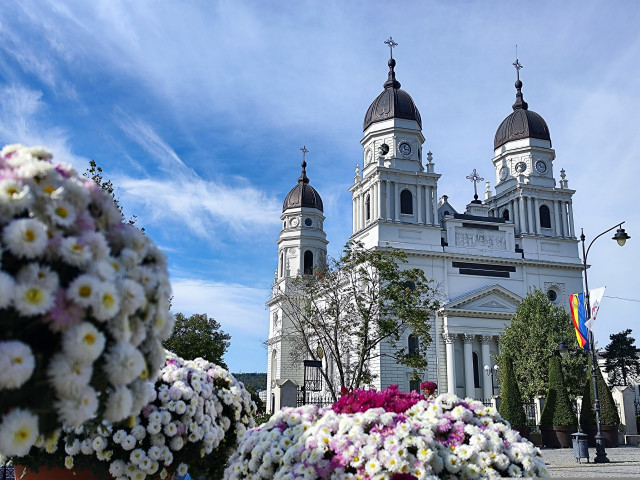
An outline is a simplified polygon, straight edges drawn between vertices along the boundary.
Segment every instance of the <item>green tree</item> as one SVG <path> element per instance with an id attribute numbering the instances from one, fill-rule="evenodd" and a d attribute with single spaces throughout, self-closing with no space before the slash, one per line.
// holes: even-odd
<path id="1" fill-rule="evenodd" d="M 505 357 L 512 357 L 515 376 L 523 397 L 531 402 L 536 395 L 544 395 L 548 387 L 548 360 L 557 350 L 559 343 L 575 337 L 575 333 L 568 313 L 562 308 L 551 303 L 546 294 L 539 289 L 535 289 L 524 298 L 500 339 L 501 352 L 497 357 L 500 367 L 505 368 Z M 580 394 L 584 377 L 587 353 L 582 350 L 565 361 L 564 367 L 566 374 L 566 379 L 570 394 L 575 396 Z"/>
<path id="2" fill-rule="evenodd" d="M 502 375 L 501 401 L 499 409 L 499 414 L 514 427 L 521 427 L 527 425 L 522 399 L 513 368 L 513 361 L 509 356 L 504 359 L 505 368 Z"/>
<path id="3" fill-rule="evenodd" d="M 600 368 L 596 368 L 598 395 L 600 401 L 601 425 L 616 426 L 620 425 L 620 420 L 617 408 L 610 389 L 605 381 L 604 377 Z M 591 364 L 589 364 L 589 373 L 591 373 Z"/>
<path id="4" fill-rule="evenodd" d="M 630 380 L 637 382 L 640 380 L 640 359 L 638 350 L 634 345 L 635 339 L 630 336 L 632 329 L 627 329 L 619 333 L 610 335 L 611 342 L 606 346 L 604 352 L 600 355 L 605 361 L 605 372 L 608 374 L 609 385 L 628 385 Z"/>
<path id="5" fill-rule="evenodd" d="M 594 412 L 593 397 L 593 385 L 590 367 L 590 360 L 589 363 L 589 368 L 587 374 L 587 378 L 584 384 L 582 395 L 582 401 L 579 421 L 582 428 L 588 427 L 596 425 L 596 421 Z"/>
<path id="6" fill-rule="evenodd" d="M 383 355 L 391 357 L 397 363 L 411 367 L 416 375 L 426 369 L 426 348 L 431 342 L 430 330 L 433 313 L 439 305 L 431 280 L 426 279 L 421 269 L 403 269 L 401 265 L 407 262 L 405 253 L 397 249 L 385 248 L 366 250 L 360 243 L 347 243 L 340 259 L 332 259 L 328 264 L 316 266 L 312 275 L 305 275 L 291 280 L 291 288 L 277 297 L 290 321 L 290 325 L 282 334 L 296 346 L 290 360 L 297 363 L 305 359 L 318 359 L 318 347 L 321 347 L 325 359 L 321 373 L 330 392 L 335 400 L 342 386 L 350 389 L 368 386 L 374 378 L 370 362 Z M 410 352 L 400 341 L 407 333 L 417 338 L 421 348 Z M 391 347 L 385 349 L 383 343 Z"/>
<path id="7" fill-rule="evenodd" d="M 563 374 L 561 359 L 559 355 L 552 355 L 549 361 L 549 384 L 546 397 L 545 405 L 541 414 L 541 425 L 550 426 L 573 426 L 577 425 L 577 419 L 572 407 L 566 387 Z"/>
<path id="8" fill-rule="evenodd" d="M 172 336 L 163 343 L 165 348 L 185 359 L 194 359 L 199 357 L 226 368 L 223 358 L 230 344 L 231 336 L 220 329 L 220 323 L 205 314 L 194 314 L 188 317 L 181 313 L 175 313 L 175 326 Z"/>

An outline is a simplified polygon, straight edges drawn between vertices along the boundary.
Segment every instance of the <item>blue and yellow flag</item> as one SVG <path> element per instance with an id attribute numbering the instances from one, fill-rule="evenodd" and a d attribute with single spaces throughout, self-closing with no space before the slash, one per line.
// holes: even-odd
<path id="1" fill-rule="evenodd" d="M 570 310 L 573 324 L 575 330 L 578 343 L 581 349 L 589 351 L 588 333 L 586 325 L 586 319 L 584 305 L 584 298 L 583 293 L 578 293 L 569 295 Z"/>

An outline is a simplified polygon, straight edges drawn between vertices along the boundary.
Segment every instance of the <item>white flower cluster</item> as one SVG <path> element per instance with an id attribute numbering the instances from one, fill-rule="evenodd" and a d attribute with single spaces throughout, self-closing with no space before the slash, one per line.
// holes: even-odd
<path id="1" fill-rule="evenodd" d="M 143 480 L 148 476 L 158 476 L 163 479 L 172 474 L 183 475 L 190 471 L 192 475 L 207 473 L 210 463 L 217 461 L 224 464 L 227 449 L 235 443 L 235 436 L 243 434 L 249 428 L 254 426 L 253 415 L 255 408 L 250 395 L 238 381 L 224 369 L 200 358 L 192 361 L 186 361 L 167 351 L 167 360 L 155 387 L 158 396 L 143 408 L 133 427 L 103 423 L 97 428 L 85 426 L 68 433 L 65 439 L 67 456 L 65 465 L 69 468 L 88 462 L 92 469 L 100 468 L 100 464 L 90 463 L 95 458 L 108 463 L 108 470 L 112 477 L 121 480 Z M 225 445 L 224 451 L 216 451 L 221 444 Z"/>
<path id="2" fill-rule="evenodd" d="M 149 402 L 154 380 L 165 359 L 161 342 L 171 334 L 174 320 L 169 312 L 170 287 L 165 257 L 149 238 L 137 229 L 125 223 L 112 198 L 91 179 L 80 176 L 69 166 L 52 164 L 52 154 L 44 149 L 10 145 L 0 150 L 0 316 L 3 320 L 0 347 L 0 453 L 9 456 L 24 456 L 42 433 L 48 435 L 61 426 L 75 427 L 94 417 L 104 406 L 104 419 L 114 422 L 136 414 Z M 37 414 L 46 431 L 39 432 Z"/>
<path id="3" fill-rule="evenodd" d="M 549 476 L 539 450 L 508 426 L 493 407 L 487 407 L 470 399 L 462 400 L 453 395 L 441 395 L 434 399 L 420 401 L 403 413 L 387 412 L 381 408 L 374 408 L 361 413 L 335 413 L 331 408 L 319 409 L 315 406 L 284 409 L 274 415 L 267 423 L 248 431 L 242 439 L 225 472 L 225 480 L 247 479 L 252 480 L 276 478 L 284 480 L 302 479 L 364 479 L 389 480 L 395 475 L 401 475 L 405 478 L 430 479 L 478 479 L 508 477 L 532 477 Z"/>

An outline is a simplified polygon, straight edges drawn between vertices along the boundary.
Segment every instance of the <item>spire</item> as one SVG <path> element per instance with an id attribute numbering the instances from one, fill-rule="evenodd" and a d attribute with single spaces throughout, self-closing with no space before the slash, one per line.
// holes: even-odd
<path id="1" fill-rule="evenodd" d="M 399 89 L 401 86 L 400 82 L 396 80 L 395 75 L 394 69 L 396 62 L 393 58 L 393 48 L 398 45 L 391 37 L 383 43 L 388 45 L 390 49 L 390 58 L 388 62 L 389 69 L 388 78 L 386 82 L 383 85 L 385 89 L 391 87 L 397 89 Z"/>
<path id="2" fill-rule="evenodd" d="M 309 180 L 306 174 L 306 165 L 307 167 L 306 158 L 306 153 L 309 153 L 309 150 L 305 148 L 307 147 L 305 146 L 299 149 L 302 151 L 303 155 L 303 160 L 301 164 L 302 170 L 301 175 L 298 180 L 299 183 L 303 183 L 308 184 Z"/>
<path id="3" fill-rule="evenodd" d="M 521 90 L 523 84 L 519 77 L 519 71 L 524 67 L 520 63 L 516 57 L 516 61 L 513 64 L 517 72 L 517 79 L 515 83 L 515 86 L 517 90 L 516 97 L 516 101 L 512 107 L 514 111 L 519 109 L 528 110 L 528 104 L 523 99 L 523 95 Z"/>

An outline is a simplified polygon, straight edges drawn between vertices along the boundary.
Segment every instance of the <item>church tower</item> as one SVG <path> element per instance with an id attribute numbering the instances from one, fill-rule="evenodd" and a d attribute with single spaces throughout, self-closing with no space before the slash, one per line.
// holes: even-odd
<path id="1" fill-rule="evenodd" d="M 492 161 L 496 172 L 495 197 L 488 192 L 486 202 L 490 207 L 490 214 L 514 223 L 516 236 L 521 238 L 519 248 L 529 252 L 538 252 L 541 260 L 543 256 L 567 256 L 574 259 L 577 253 L 573 216 L 572 197 L 575 191 L 569 189 L 564 170 L 560 171 L 559 188 L 554 177 L 555 152 L 552 147 L 549 129 L 544 119 L 537 113 L 529 109 L 522 93 L 523 84 L 518 75 L 522 66 L 517 59 L 514 65 L 517 71 L 516 100 L 512 107 L 514 111 L 505 118 L 498 128 L 494 140 L 494 157 Z"/>
<path id="2" fill-rule="evenodd" d="M 281 395 L 274 395 L 274 390 L 279 388 L 287 379 L 301 386 L 303 380 L 303 373 L 297 364 L 292 363 L 290 359 L 293 346 L 283 333 L 288 331 L 290 321 L 278 297 L 291 288 L 290 279 L 303 275 L 312 275 L 315 267 L 326 262 L 328 242 L 323 227 L 324 220 L 322 199 L 318 193 L 310 184 L 306 172 L 306 154 L 309 152 L 304 145 L 301 149 L 303 153 L 302 169 L 298 182 L 285 197 L 281 216 L 282 228 L 277 242 L 278 248 L 278 267 L 275 273 L 271 299 L 266 303 L 270 313 L 270 322 L 268 346 L 267 397 L 267 410 L 271 412 L 280 408 L 279 401 Z"/>
<path id="3" fill-rule="evenodd" d="M 362 241 L 367 248 L 389 244 L 410 248 L 431 249 L 440 247 L 440 229 L 437 212 L 437 181 L 441 175 L 435 173 L 431 152 L 427 154 L 426 172 L 422 163 L 423 159 L 422 148 L 424 141 L 421 116 L 411 96 L 402 89 L 395 73 L 396 62 L 392 56 L 393 48 L 398 45 L 390 38 L 385 43 L 390 46 L 391 55 L 388 63 L 389 69 L 387 81 L 383 85 L 384 89 L 370 105 L 365 115 L 363 126 L 364 135 L 361 144 L 363 148 L 363 167 L 357 165 L 353 185 L 350 189 L 353 205 L 353 229 L 352 240 Z"/>

